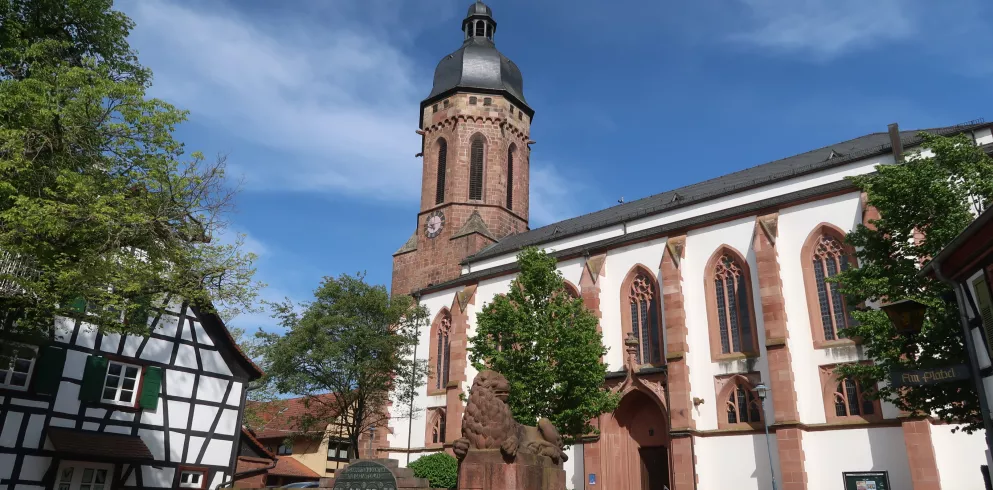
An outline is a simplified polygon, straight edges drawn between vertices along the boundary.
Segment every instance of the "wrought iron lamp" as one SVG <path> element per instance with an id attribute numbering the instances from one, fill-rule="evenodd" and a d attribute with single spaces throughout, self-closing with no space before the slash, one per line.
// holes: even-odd
<path id="1" fill-rule="evenodd" d="M 906 299 L 896 302 L 886 304 L 880 307 L 887 315 L 898 332 L 903 333 L 914 333 L 920 331 L 926 318 L 927 306 L 912 299 Z"/>
<path id="2" fill-rule="evenodd" d="M 771 450 L 771 445 L 769 431 L 769 426 L 765 411 L 765 407 L 764 403 L 769 391 L 768 387 L 761 383 L 754 387 L 754 389 L 759 397 L 762 410 L 762 418 L 765 430 L 771 478 L 772 486 L 772 490 L 776 490 L 777 489 Z"/>

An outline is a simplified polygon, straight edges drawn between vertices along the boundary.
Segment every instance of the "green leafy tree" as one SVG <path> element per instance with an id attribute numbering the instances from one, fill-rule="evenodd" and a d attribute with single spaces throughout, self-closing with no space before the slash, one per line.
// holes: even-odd
<path id="1" fill-rule="evenodd" d="M 104 331 L 141 333 L 147 328 L 142 315 L 151 300 L 164 293 L 178 295 L 203 307 L 214 305 L 226 316 L 252 308 L 260 284 L 254 281 L 253 255 L 241 252 L 241 239 L 218 240 L 225 234 L 225 218 L 236 190 L 225 181 L 225 160 L 207 161 L 201 153 L 188 153 L 172 133 L 188 113 L 145 95 L 151 83 L 151 71 L 141 66 L 126 39 L 134 23 L 122 13 L 112 10 L 112 0 L 0 0 L 0 311 L 17 313 L 8 317 L 7 329 L 16 333 L 49 331 L 52 316 L 63 310 L 88 310 L 88 320 Z"/>
<path id="2" fill-rule="evenodd" d="M 949 287 L 935 278 L 918 276 L 921 265 L 935 255 L 970 223 L 976 215 L 993 202 L 993 161 L 966 136 L 944 137 L 923 133 L 923 147 L 934 154 L 909 154 L 904 164 L 879 166 L 876 173 L 852 178 L 857 187 L 867 193 L 868 204 L 877 208 L 881 216 L 869 226 L 859 225 L 846 239 L 855 248 L 859 266 L 836 276 L 850 305 L 915 300 L 927 306 L 927 316 L 921 332 L 913 335 L 898 335 L 885 313 L 877 309 L 858 309 L 852 313 L 857 323 L 841 332 L 847 337 L 860 339 L 867 355 L 875 361 L 872 365 L 853 364 L 841 366 L 840 375 L 857 377 L 866 387 L 885 381 L 893 370 L 930 368 L 968 362 L 956 305 L 941 298 L 951 291 Z M 944 421 L 962 423 L 968 433 L 982 428 L 978 398 L 970 380 L 902 389 L 885 386 L 879 389 L 878 396 L 890 400 L 903 410 L 919 415 L 934 414 Z"/>
<path id="3" fill-rule="evenodd" d="M 263 365 L 277 392 L 302 397 L 309 411 L 294 421 L 302 434 L 323 434 L 328 426 L 341 427 L 353 451 L 358 449 L 359 436 L 373 427 L 380 431 L 386 430 L 388 418 L 387 407 L 392 395 L 395 407 L 408 407 L 426 375 L 426 363 L 413 357 L 418 332 L 423 330 L 428 312 L 407 296 L 390 297 L 384 286 L 366 284 L 363 274 L 325 278 L 316 291 L 313 302 L 302 305 L 301 312 L 289 301 L 273 306 L 286 335 L 260 332 L 256 335 L 262 340 Z"/>
<path id="4" fill-rule="evenodd" d="M 414 472 L 415 477 L 428 479 L 432 488 L 439 489 L 451 489 L 456 488 L 458 480 L 458 461 L 452 456 L 447 453 L 441 452 L 421 457 L 409 464 L 409 468 Z"/>
<path id="5" fill-rule="evenodd" d="M 585 435 L 596 432 L 588 421 L 617 407 L 617 396 L 603 388 L 607 366 L 600 360 L 606 353 L 601 333 L 597 331 L 598 319 L 581 301 L 568 293 L 561 275 L 556 269 L 556 259 L 535 248 L 525 248 L 517 256 L 520 272 L 512 282 L 508 294 L 498 296 L 478 314 L 476 335 L 471 339 L 470 359 L 478 370 L 492 369 L 504 375 L 511 384 L 510 407 L 516 419 L 523 424 L 534 425 L 540 417 L 548 418 L 558 429 L 568 444 Z"/>

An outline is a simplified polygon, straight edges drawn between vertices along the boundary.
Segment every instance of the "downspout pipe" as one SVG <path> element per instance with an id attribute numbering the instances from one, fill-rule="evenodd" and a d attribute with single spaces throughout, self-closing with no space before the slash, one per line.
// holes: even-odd
<path id="1" fill-rule="evenodd" d="M 970 305 L 963 287 L 943 275 L 941 268 L 942 264 L 935 260 L 931 263 L 935 277 L 952 288 L 955 294 L 958 310 L 972 377 L 979 396 L 980 410 L 984 428 L 987 447 L 987 460 L 993 457 L 993 425 L 991 425 L 990 410 L 985 387 L 981 376 L 970 323 L 967 312 Z"/>

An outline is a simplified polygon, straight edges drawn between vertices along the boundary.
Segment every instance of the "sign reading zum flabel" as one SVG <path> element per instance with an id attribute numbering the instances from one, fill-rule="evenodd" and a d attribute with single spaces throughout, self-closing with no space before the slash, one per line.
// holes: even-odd
<path id="1" fill-rule="evenodd" d="M 967 365 L 955 365 L 951 366 L 917 370 L 894 371 L 890 373 L 891 383 L 893 387 L 931 385 L 954 381 L 964 380 L 970 377 L 969 371 Z"/>
<path id="2" fill-rule="evenodd" d="M 390 469 L 379 463 L 372 461 L 359 461 L 348 465 L 344 470 L 337 473 L 334 480 L 334 490 L 396 490 L 397 485 L 396 479 Z"/>

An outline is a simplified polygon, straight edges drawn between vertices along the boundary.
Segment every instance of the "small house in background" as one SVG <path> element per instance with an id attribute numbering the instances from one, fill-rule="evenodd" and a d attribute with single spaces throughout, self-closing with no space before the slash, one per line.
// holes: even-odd
<path id="1" fill-rule="evenodd" d="M 252 430 L 242 427 L 242 441 L 239 451 L 234 479 L 234 488 L 262 488 L 282 486 L 291 483 L 317 481 L 321 476 L 309 468 L 290 456 L 277 456 L 267 449 L 264 444 L 257 439 Z"/>
<path id="2" fill-rule="evenodd" d="M 300 426 L 301 417 L 309 411 L 305 398 L 301 397 L 259 404 L 253 408 L 257 415 L 256 427 L 248 427 L 254 437 L 265 450 L 273 454 L 279 461 L 275 470 L 281 478 L 292 478 L 303 473 L 296 470 L 296 463 L 314 473 L 313 480 L 323 477 L 333 477 L 337 469 L 347 464 L 349 460 L 349 443 L 345 429 L 335 424 L 328 424 L 321 430 L 309 429 Z M 359 439 L 359 454 L 363 457 L 369 457 L 369 433 L 363 433 Z M 377 452 L 380 447 L 385 447 L 385 435 L 376 433 L 372 444 L 373 452 Z M 320 397 L 334 397 L 328 393 L 312 400 L 310 404 L 321 403 Z M 272 480 L 268 480 L 268 486 L 273 486 Z M 278 476 L 270 470 L 269 475 Z"/>
<path id="3" fill-rule="evenodd" d="M 237 457 L 248 384 L 263 374 L 240 350 L 218 315 L 185 302 L 167 299 L 144 312 L 151 332 L 146 336 L 102 334 L 87 321 L 87 303 L 81 301 L 72 317 L 55 317 L 51 337 L 29 338 L 0 334 L 0 488 L 20 489 L 101 490 L 136 488 L 213 488 L 230 482 Z"/>

